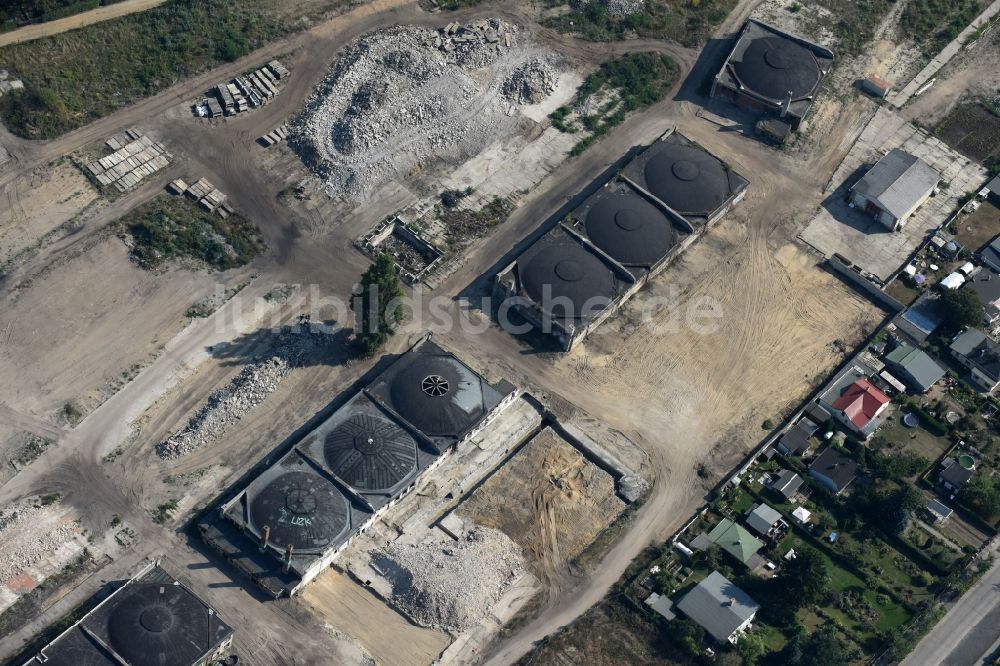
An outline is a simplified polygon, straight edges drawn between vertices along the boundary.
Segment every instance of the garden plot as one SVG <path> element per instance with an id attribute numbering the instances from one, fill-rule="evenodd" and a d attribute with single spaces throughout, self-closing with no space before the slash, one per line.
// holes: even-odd
<path id="1" fill-rule="evenodd" d="M 957 150 L 981 163 L 987 164 L 994 161 L 1000 162 L 1000 109 L 991 110 L 982 103 L 966 103 L 958 106 L 941 122 L 936 131 L 937 136 Z"/>

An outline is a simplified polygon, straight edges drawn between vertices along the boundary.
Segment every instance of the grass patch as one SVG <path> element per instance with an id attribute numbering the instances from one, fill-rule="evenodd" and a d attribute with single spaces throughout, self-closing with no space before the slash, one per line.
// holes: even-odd
<path id="1" fill-rule="evenodd" d="M 673 40 L 689 47 L 696 47 L 707 39 L 715 27 L 722 22 L 737 4 L 735 0 L 646 0 L 643 10 L 626 16 L 613 16 L 608 13 L 606 2 L 596 0 L 583 8 L 545 19 L 543 25 L 567 33 L 573 33 L 592 41 L 613 41 L 626 39 L 634 35 L 644 38 Z"/>
<path id="2" fill-rule="evenodd" d="M 46 507 L 56 503 L 61 499 L 61 493 L 48 493 L 39 496 L 37 499 L 35 504 L 36 508 L 41 507 Z"/>
<path id="3" fill-rule="evenodd" d="M 123 0 L 12 0 L 0 6 L 0 32 L 7 32 L 28 25 L 47 22 L 92 10 L 102 6 L 116 4 Z"/>
<path id="4" fill-rule="evenodd" d="M 0 61 L 15 78 L 23 78 L 26 88 L 22 93 L 0 97 L 0 117 L 12 132 L 25 138 L 46 139 L 63 134 L 227 61 L 234 60 L 309 23 L 311 17 L 283 16 L 287 10 L 276 0 L 174 0 L 158 7 L 57 35 L 0 48 Z M 346 0 L 330 0 L 327 7 L 346 5 Z"/>
<path id="5" fill-rule="evenodd" d="M 24 433 L 24 442 L 18 450 L 13 459 L 15 463 L 21 466 L 28 465 L 39 457 L 52 444 L 52 440 L 30 433 Z"/>
<path id="6" fill-rule="evenodd" d="M 460 247 L 470 239 L 482 236 L 490 229 L 503 223 L 514 209 L 514 205 L 509 200 L 496 197 L 477 211 L 453 208 L 440 207 L 439 219 L 446 227 L 445 237 L 450 248 L 454 250 Z"/>
<path id="7" fill-rule="evenodd" d="M 666 55 L 648 52 L 629 54 L 602 64 L 600 68 L 585 79 L 578 89 L 573 103 L 559 108 L 550 116 L 554 126 L 565 132 L 586 131 L 587 135 L 574 146 L 570 154 L 575 156 L 580 154 L 595 141 L 624 120 L 628 113 L 660 101 L 677 81 L 680 72 L 675 62 Z M 588 111 L 577 114 L 572 109 L 587 106 Z"/>
<path id="8" fill-rule="evenodd" d="M 935 55 L 948 43 L 957 37 L 960 32 L 972 22 L 982 9 L 980 0 L 910 0 L 902 12 L 899 25 L 899 35 L 906 37 L 915 37 L 922 45 L 924 53 L 929 56 Z"/>
<path id="9" fill-rule="evenodd" d="M 204 210 L 186 198 L 160 196 L 130 213 L 118 223 L 118 235 L 131 245 L 132 258 L 143 268 L 154 269 L 172 259 L 191 258 L 218 270 L 225 270 L 244 265 L 265 250 L 266 246 L 256 226 L 238 214 L 233 214 L 224 220 L 218 215 Z"/>
<path id="10" fill-rule="evenodd" d="M 178 500 L 172 499 L 159 505 L 158 505 L 155 511 L 151 512 L 152 520 L 158 524 L 164 524 L 171 518 L 173 513 L 178 507 Z"/>

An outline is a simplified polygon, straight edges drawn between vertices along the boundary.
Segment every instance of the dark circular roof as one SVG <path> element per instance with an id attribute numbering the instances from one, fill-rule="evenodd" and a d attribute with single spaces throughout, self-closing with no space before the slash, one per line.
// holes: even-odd
<path id="1" fill-rule="evenodd" d="M 734 70 L 741 83 L 754 92 L 775 101 L 785 101 L 790 93 L 793 99 L 805 97 L 812 94 L 822 75 L 819 65 L 811 52 L 800 45 L 777 36 L 756 38 L 747 46 L 740 61 L 732 63 Z"/>
<path id="2" fill-rule="evenodd" d="M 588 211 L 585 222 L 586 234 L 595 245 L 615 259 L 626 264 L 651 265 L 664 256 L 675 243 L 675 233 L 671 224 L 653 204 L 637 196 L 609 194 L 600 198 Z"/>
<path id="3" fill-rule="evenodd" d="M 614 296 L 614 279 L 611 270 L 595 256 L 574 242 L 566 240 L 543 248 L 527 260 L 520 268 L 520 276 L 523 286 L 529 297 L 554 316 L 560 317 L 581 318 L 603 309 Z"/>
<path id="4" fill-rule="evenodd" d="M 388 490 L 405 480 L 417 469 L 417 445 L 414 439 L 394 423 L 371 414 L 357 414 L 349 418 L 334 429 L 326 436 L 323 450 L 325 459 L 331 470 L 347 483 L 361 490 Z"/>
<path id="5" fill-rule="evenodd" d="M 665 144 L 649 160 L 644 169 L 644 176 L 648 191 L 676 211 L 680 213 L 707 214 L 718 209 L 730 195 L 728 172 L 719 160 L 698 147 L 675 144 Z"/>
<path id="6" fill-rule="evenodd" d="M 304 471 L 289 471 L 277 477 L 253 495 L 249 507 L 250 519 L 255 529 L 259 532 L 266 526 L 270 527 L 270 543 L 276 548 L 284 549 L 290 542 L 295 549 L 308 551 L 322 548 L 329 544 L 349 526 L 349 505 L 347 499 L 330 483 L 315 473 Z"/>
<path id="7" fill-rule="evenodd" d="M 389 393 L 393 408 L 404 418 L 425 434 L 432 436 L 456 435 L 464 431 L 485 414 L 484 399 L 481 381 L 469 368 L 449 355 L 420 354 L 414 357 L 412 361 L 392 378 Z"/>
<path id="8" fill-rule="evenodd" d="M 134 584 L 122 591 L 115 607 L 109 615 L 107 629 L 111 647 L 130 663 L 158 665 L 189 664 L 209 645 L 209 630 L 206 608 L 192 595 L 179 585 Z"/>

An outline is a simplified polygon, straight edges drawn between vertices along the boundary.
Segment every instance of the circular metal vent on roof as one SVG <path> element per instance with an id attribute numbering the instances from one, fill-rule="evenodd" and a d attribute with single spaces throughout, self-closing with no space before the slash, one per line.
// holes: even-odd
<path id="1" fill-rule="evenodd" d="M 450 387 L 448 381 L 443 377 L 439 375 L 429 375 L 422 380 L 421 389 L 428 395 L 436 397 L 443 396 L 448 393 Z"/>

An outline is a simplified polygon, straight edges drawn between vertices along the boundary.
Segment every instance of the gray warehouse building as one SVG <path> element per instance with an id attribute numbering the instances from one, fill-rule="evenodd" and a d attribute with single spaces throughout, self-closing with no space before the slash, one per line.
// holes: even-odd
<path id="1" fill-rule="evenodd" d="M 71 666 L 204 666 L 222 657 L 232 643 L 233 631 L 211 607 L 157 564 L 152 563 L 110 595 L 31 658 L 25 666 Z"/>
<path id="2" fill-rule="evenodd" d="M 365 531 L 378 515 L 412 490 L 421 476 L 438 465 L 450 452 L 482 429 L 517 396 L 515 388 L 505 381 L 492 385 L 453 355 L 425 337 L 278 459 L 268 465 L 234 496 L 208 514 L 199 526 L 203 540 L 275 598 L 293 594 L 323 571 L 358 533 Z"/>
<path id="3" fill-rule="evenodd" d="M 737 38 L 733 50 L 712 82 L 711 97 L 729 99 L 741 108 L 763 114 L 766 119 L 757 127 L 782 142 L 791 131 L 797 130 L 814 101 L 823 79 L 828 75 L 835 55 L 831 50 L 751 18 L 746 22 Z"/>
<path id="4" fill-rule="evenodd" d="M 547 233 L 538 239 L 494 277 L 494 298 L 519 313 L 531 324 L 554 337 L 566 351 L 600 324 L 649 279 L 667 265 L 703 231 L 744 198 L 749 182 L 729 167 L 723 161 L 678 132 L 670 131 L 627 163 L 621 172 L 607 181 Z"/>

